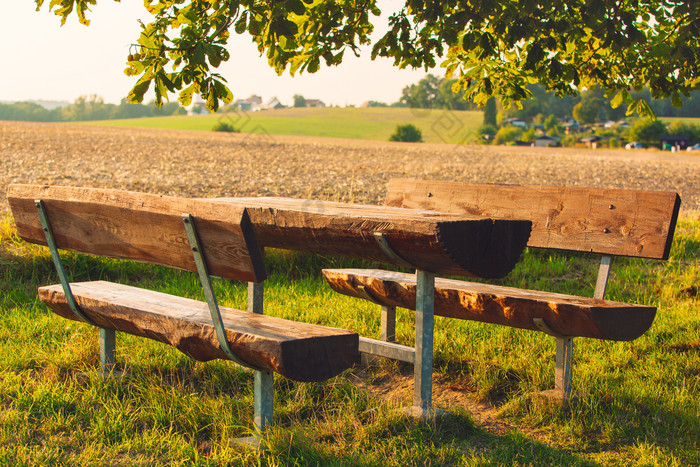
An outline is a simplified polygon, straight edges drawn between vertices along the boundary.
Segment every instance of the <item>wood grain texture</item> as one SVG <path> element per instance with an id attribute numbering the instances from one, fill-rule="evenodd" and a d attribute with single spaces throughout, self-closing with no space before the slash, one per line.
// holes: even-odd
<path id="1" fill-rule="evenodd" d="M 386 202 L 387 206 L 425 209 L 505 219 L 528 219 L 532 221 L 532 231 L 528 245 L 533 247 L 558 249 L 614 255 L 660 259 L 668 258 L 680 204 L 678 193 L 571 187 L 465 184 L 456 182 L 395 179 L 389 182 Z"/>
<path id="2" fill-rule="evenodd" d="M 226 359 L 226 355 L 221 351 L 206 303 L 134 287 L 102 281 L 71 283 L 71 288 L 82 311 L 99 326 L 148 338 L 171 345 L 196 360 Z M 221 307 L 221 313 L 230 347 L 237 356 L 247 363 L 274 371 L 295 381 L 322 381 L 337 375 L 359 361 L 359 336 L 349 331 L 293 321 Z M 61 285 L 53 285 L 39 288 L 39 298 L 58 314 L 69 319 L 76 319 L 68 306 Z"/>
<path id="3" fill-rule="evenodd" d="M 652 325 L 657 309 L 652 307 L 574 296 L 439 278 L 435 279 L 435 314 L 439 316 L 478 321 L 525 329 L 538 330 L 532 319 L 541 317 L 554 333 L 566 336 L 576 336 L 618 341 L 632 340 L 640 336 Z M 416 296 L 416 275 L 379 270 L 339 269 L 323 270 L 324 276 L 334 291 L 358 298 L 365 298 L 361 287 L 379 303 L 415 310 Z"/>
<path id="4" fill-rule="evenodd" d="M 51 227 L 58 247 L 79 252 L 163 265 L 193 271 L 197 270 L 181 215 L 187 213 L 193 215 L 211 275 L 234 279 L 256 282 L 264 280 L 266 276 L 262 258 L 249 217 L 244 208 L 239 206 L 223 206 L 197 200 L 105 189 L 27 185 L 10 185 L 7 194 L 19 235 L 27 241 L 45 245 L 46 241 L 34 201 L 39 199 L 44 202 Z"/>
<path id="5" fill-rule="evenodd" d="M 383 252 L 373 237 L 374 233 L 384 233 L 395 253 L 414 267 L 437 273 L 494 278 L 505 276 L 518 261 L 529 236 L 530 222 L 517 220 L 497 220 L 469 214 L 448 214 L 420 209 L 409 209 L 284 198 L 217 198 L 208 201 L 224 205 L 246 207 L 261 245 L 278 248 L 374 260 L 386 263 L 397 264 Z"/>

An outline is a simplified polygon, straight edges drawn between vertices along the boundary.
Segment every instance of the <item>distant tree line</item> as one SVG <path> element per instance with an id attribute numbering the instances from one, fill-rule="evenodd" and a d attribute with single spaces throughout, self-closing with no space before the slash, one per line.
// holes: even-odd
<path id="1" fill-rule="evenodd" d="M 94 95 L 79 97 L 70 105 L 49 110 L 35 103 L 29 102 L 19 102 L 11 104 L 0 104 L 0 120 L 51 122 L 82 121 L 136 118 L 158 116 L 166 116 L 186 113 L 185 109 L 176 102 L 166 103 L 159 108 L 152 102 L 145 104 L 129 104 L 124 100 L 118 105 L 105 103 L 101 97 Z"/>
<path id="2" fill-rule="evenodd" d="M 561 119 L 573 116 L 580 124 L 587 124 L 609 120 L 620 120 L 626 116 L 626 108 L 623 104 L 614 109 L 601 89 L 586 90 L 576 96 L 557 97 L 554 92 L 547 92 L 543 86 L 537 83 L 526 86 L 533 96 L 522 101 L 521 109 L 515 106 L 503 111 L 504 116 L 530 122 L 540 115 L 554 115 Z M 403 88 L 400 102 L 412 108 L 424 108 L 462 110 L 472 110 L 480 108 L 472 102 L 464 100 L 464 92 L 454 93 L 453 88 L 455 80 L 437 77 L 429 74 L 417 83 Z M 682 96 L 683 106 L 679 108 L 672 106 L 671 98 L 652 100 L 649 89 L 644 88 L 641 92 L 630 92 L 634 99 L 641 97 L 646 100 L 657 117 L 700 117 L 700 91 L 691 92 L 689 97 Z M 492 113 L 495 108 L 496 101 L 487 102 L 486 112 Z"/>

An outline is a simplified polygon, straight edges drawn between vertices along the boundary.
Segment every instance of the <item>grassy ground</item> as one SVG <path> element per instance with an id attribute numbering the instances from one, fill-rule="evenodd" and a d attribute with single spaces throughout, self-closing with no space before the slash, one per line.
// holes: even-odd
<path id="1" fill-rule="evenodd" d="M 700 298 L 700 223 L 697 213 L 680 218 L 669 262 L 617 260 L 609 289 L 609 299 L 655 305 L 660 309 L 652 329 L 634 342 L 611 342 L 576 339 L 574 389 L 577 398 L 567 410 L 541 403 L 527 394 L 553 387 L 553 340 L 544 334 L 476 323 L 437 318 L 435 339 L 436 405 L 450 410 L 451 414 L 431 424 L 402 416 L 397 405 L 409 405 L 411 367 L 385 362 L 373 363 L 322 384 L 300 384 L 276 378 L 275 427 L 265 439 L 263 452 L 254 453 L 229 445 L 229 438 L 247 435 L 252 424 L 252 374 L 228 362 L 197 363 L 167 346 L 119 333 L 117 347 L 119 367 L 127 373 L 122 378 L 103 380 L 90 373 L 98 363 L 97 330 L 52 314 L 36 298 L 36 286 L 57 282 L 46 248 L 28 245 L 16 237 L 10 218 L 0 218 L 0 404 L 0 465 L 416 465 L 700 465 Z M 369 336 L 378 336 L 379 312 L 376 306 L 332 293 L 319 277 L 321 267 L 372 266 L 353 261 L 273 251 L 265 258 L 272 277 L 266 282 L 266 314 L 352 329 Z M 67 253 L 63 260 L 73 280 L 106 279 L 202 299 L 195 274 Z M 586 256 L 529 251 L 503 284 L 592 295 L 597 263 Z M 245 284 L 218 281 L 215 288 L 223 305 L 244 307 Z M 412 314 L 399 310 L 398 340 L 411 344 Z M 473 404 L 493 408 L 498 424 L 481 424 Z"/>
<path id="2" fill-rule="evenodd" d="M 479 111 L 456 111 L 397 108 L 289 108 L 256 112 L 235 112 L 191 117 L 187 116 L 161 117 L 93 122 L 89 124 L 131 127 L 209 131 L 219 122 L 229 123 L 243 133 L 279 135 L 315 136 L 386 141 L 394 131 L 397 125 L 411 123 L 421 129 L 424 141 L 431 143 L 445 143 L 456 144 L 471 140 L 483 119 L 483 114 Z"/>

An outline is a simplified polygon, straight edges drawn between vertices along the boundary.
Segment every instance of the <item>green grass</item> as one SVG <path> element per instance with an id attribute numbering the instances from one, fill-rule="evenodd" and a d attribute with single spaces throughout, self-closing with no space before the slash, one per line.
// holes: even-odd
<path id="1" fill-rule="evenodd" d="M 483 120 L 482 111 L 454 111 L 423 109 L 393 108 L 328 108 L 291 108 L 256 112 L 222 113 L 200 116 L 180 116 L 101 121 L 87 123 L 110 126 L 211 131 L 214 126 L 221 121 L 228 122 L 243 133 L 329 137 L 387 141 L 397 125 L 412 123 L 422 131 L 424 141 L 430 143 L 445 143 L 456 144 L 470 141 Z"/>
<path id="2" fill-rule="evenodd" d="M 527 394 L 554 387 L 554 340 L 544 334 L 472 322 L 436 318 L 435 372 L 470 397 L 498 405 L 500 417 L 517 428 L 497 435 L 478 425 L 460 405 L 449 404 L 450 415 L 431 424 L 402 416 L 396 405 L 380 400 L 357 381 L 360 376 L 367 383 L 393 372 L 411 373 L 408 365 L 385 362 L 323 383 L 303 384 L 275 378 L 275 427 L 266 435 L 263 452 L 255 453 L 229 445 L 228 439 L 247 435 L 252 425 L 252 374 L 227 361 L 199 363 L 160 343 L 118 333 L 117 360 L 126 377 L 104 380 L 88 373 L 98 365 L 97 331 L 90 326 L 58 317 L 36 300 L 36 286 L 57 282 L 47 249 L 26 244 L 17 237 L 9 219 L 0 219 L 0 465 L 9 465 L 449 465 L 700 465 L 700 300 L 695 291 L 700 285 L 700 219 L 685 217 L 679 221 L 669 262 L 616 259 L 608 298 L 657 306 L 659 310 L 651 330 L 632 343 L 576 339 L 574 358 L 574 402 L 566 409 L 542 404 Z M 375 305 L 332 293 L 319 276 L 322 267 L 365 267 L 374 265 L 354 260 L 272 251 L 265 258 L 271 276 L 266 282 L 266 314 L 352 329 L 369 336 L 378 337 L 379 311 Z M 202 299 L 196 275 L 164 268 L 66 253 L 63 261 L 73 280 L 105 279 Z M 592 295 L 598 263 L 587 256 L 531 250 L 502 284 Z M 245 285 L 216 279 L 214 287 L 222 305 L 245 307 Z M 412 313 L 399 309 L 398 338 L 403 343 L 412 344 Z"/>

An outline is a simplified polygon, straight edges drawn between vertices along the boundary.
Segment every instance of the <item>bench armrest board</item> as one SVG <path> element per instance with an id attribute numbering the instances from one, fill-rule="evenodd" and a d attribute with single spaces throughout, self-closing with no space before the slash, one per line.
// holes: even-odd
<path id="1" fill-rule="evenodd" d="M 30 242 L 47 245 L 34 201 L 43 200 L 58 248 L 96 255 L 156 264 L 193 271 L 197 269 L 182 219 L 182 214 L 191 214 L 194 218 L 203 246 L 210 273 L 216 276 L 259 283 L 266 278 L 262 255 L 257 243 L 253 227 L 244 207 L 215 205 L 198 200 L 116 190 L 28 185 L 10 185 L 7 194 L 19 236 Z"/>
<path id="2" fill-rule="evenodd" d="M 661 259 L 668 259 L 680 205 L 680 196 L 674 192 L 609 189 L 574 187 L 473 184 L 445 181 L 394 179 L 388 183 L 386 202 L 387 206 L 470 214 L 503 219 L 527 219 L 532 221 L 532 232 L 527 246 L 542 248 L 549 248 L 609 255 Z"/>
<path id="3" fill-rule="evenodd" d="M 472 320 L 532 330 L 540 330 L 532 319 L 542 318 L 549 328 L 559 335 L 572 337 L 576 336 L 619 341 L 632 340 L 640 336 L 652 325 L 657 308 L 597 299 L 446 279 L 436 277 L 434 310 L 435 315 L 468 320 Z M 378 303 L 415 310 L 416 298 L 416 275 L 379 270 L 351 269 L 328 269 L 323 271 L 323 275 L 334 291 L 358 298 L 371 298 Z"/>
<path id="4" fill-rule="evenodd" d="M 254 366 L 274 371 L 294 381 L 322 381 L 337 375 L 359 361 L 359 335 L 351 331 L 292 321 L 224 307 L 220 307 L 227 338 L 233 352 L 244 361 Z M 96 325 L 159 341 L 171 345 L 196 360 L 227 359 L 220 347 L 206 303 L 154 291 L 103 281 L 71 283 L 71 288 L 80 308 Z M 58 285 L 39 287 L 39 298 L 56 313 L 65 318 L 76 320 L 67 303 L 62 287 Z"/>

